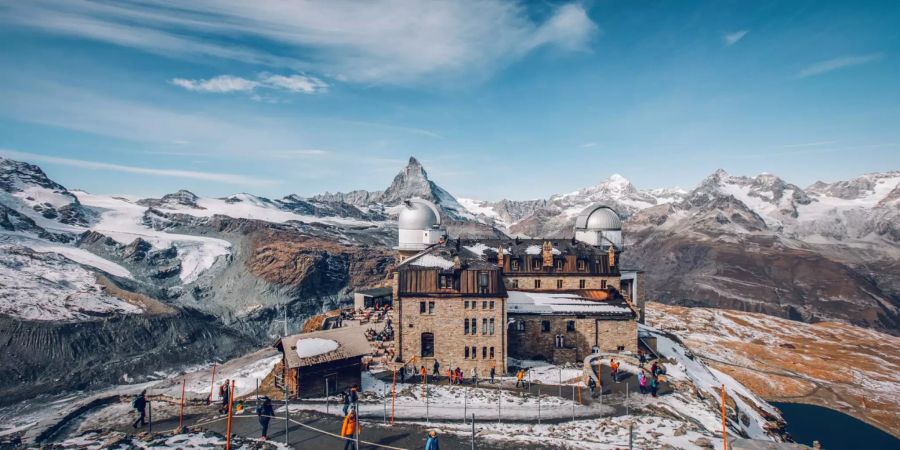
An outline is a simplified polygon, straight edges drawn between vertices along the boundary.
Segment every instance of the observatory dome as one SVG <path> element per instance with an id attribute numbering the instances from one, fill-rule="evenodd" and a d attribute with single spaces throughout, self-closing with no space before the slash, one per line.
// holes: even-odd
<path id="1" fill-rule="evenodd" d="M 576 218 L 575 230 L 621 230 L 622 226 L 621 220 L 617 213 L 612 208 L 599 204 L 590 207 L 586 209 Z"/>
<path id="2" fill-rule="evenodd" d="M 428 230 L 440 225 L 440 216 L 436 206 L 432 203 L 426 200 L 417 198 L 413 198 L 406 201 L 402 204 L 398 220 L 398 228 L 404 230 Z"/>

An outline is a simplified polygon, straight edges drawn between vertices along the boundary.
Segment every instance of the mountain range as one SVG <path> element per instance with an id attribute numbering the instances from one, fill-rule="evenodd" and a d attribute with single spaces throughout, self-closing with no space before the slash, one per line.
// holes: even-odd
<path id="1" fill-rule="evenodd" d="M 396 242 L 395 216 L 401 200 L 414 196 L 433 200 L 439 207 L 452 237 L 465 235 L 569 237 L 576 214 L 593 203 L 605 203 L 617 209 L 625 220 L 625 264 L 645 271 L 647 299 L 666 303 L 709 306 L 757 312 L 810 322 L 837 320 L 898 334 L 900 283 L 898 212 L 900 172 L 872 174 L 836 183 L 817 183 L 804 189 L 767 174 L 744 178 L 717 171 L 692 189 L 639 190 L 619 174 L 579 191 L 528 201 L 458 199 L 434 182 L 414 157 L 385 190 L 268 198 L 242 193 L 220 198 L 203 197 L 184 190 L 156 198 L 98 195 L 66 188 L 50 179 L 37 165 L 0 158 L 0 310 L 0 333 L 22 337 L 0 344 L 5 357 L 0 364 L 0 397 L 7 403 L 54 388 L 78 389 L 118 381 L 122 373 L 137 381 L 159 371 L 216 357 L 226 358 L 269 343 L 281 325 L 272 322 L 286 311 L 292 329 L 298 329 L 306 318 L 345 302 L 353 289 L 381 284 L 394 261 L 391 248 Z"/>

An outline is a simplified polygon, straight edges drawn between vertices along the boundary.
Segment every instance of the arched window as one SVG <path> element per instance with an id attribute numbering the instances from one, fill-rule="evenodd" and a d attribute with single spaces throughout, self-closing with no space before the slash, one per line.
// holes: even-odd
<path id="1" fill-rule="evenodd" d="M 434 357 L 434 337 L 433 333 L 426 332 L 421 334 L 421 357 Z"/>

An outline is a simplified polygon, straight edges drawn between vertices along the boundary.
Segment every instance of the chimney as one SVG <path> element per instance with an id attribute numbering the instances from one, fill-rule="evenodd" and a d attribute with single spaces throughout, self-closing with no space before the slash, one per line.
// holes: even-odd
<path id="1" fill-rule="evenodd" d="M 615 247 L 611 244 L 608 251 L 608 261 L 610 269 L 611 269 L 615 266 L 616 260 L 616 256 Z"/>
<path id="2" fill-rule="evenodd" d="M 504 255 L 503 246 L 499 244 L 497 252 L 497 265 L 502 269 L 504 266 Z"/>
<path id="3" fill-rule="evenodd" d="M 542 253 L 543 259 L 543 267 L 553 267 L 553 244 L 549 241 L 545 241 L 543 245 Z"/>

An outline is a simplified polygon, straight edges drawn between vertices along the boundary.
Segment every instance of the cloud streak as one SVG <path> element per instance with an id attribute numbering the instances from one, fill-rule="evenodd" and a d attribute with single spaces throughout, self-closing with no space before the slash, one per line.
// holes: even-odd
<path id="1" fill-rule="evenodd" d="M 810 65 L 802 69 L 796 74 L 796 78 L 805 78 L 823 74 L 844 68 L 876 62 L 882 59 L 883 55 L 880 53 L 870 53 L 872 54 L 844 56 L 818 62 Z"/>
<path id="2" fill-rule="evenodd" d="M 64 158 L 6 149 L 0 149 L 0 156 L 8 158 L 43 162 L 85 169 L 111 171 L 115 172 L 167 177 L 184 178 L 205 181 L 210 181 L 235 185 L 255 186 L 260 187 L 275 185 L 281 183 L 275 180 L 262 179 L 241 175 L 226 173 L 191 171 L 175 169 L 158 169 L 135 166 L 123 165 L 76 159 Z"/>
<path id="3" fill-rule="evenodd" d="M 209 93 L 220 93 L 251 92 L 261 88 L 287 91 L 293 93 L 301 93 L 310 94 L 326 92 L 329 84 L 315 77 L 296 74 L 287 76 L 283 75 L 261 74 L 258 80 L 253 80 L 226 74 L 207 79 L 195 79 L 175 78 L 168 81 L 172 84 L 190 91 Z"/>
<path id="4" fill-rule="evenodd" d="M 731 46 L 737 43 L 745 37 L 749 30 L 740 30 L 732 33 L 728 33 L 723 35 L 723 39 L 725 46 Z"/>
<path id="5" fill-rule="evenodd" d="M 555 7 L 538 19 L 524 2 L 497 0 L 461 0 L 449 2 L 422 2 L 418 0 L 375 0 L 364 2 L 341 0 L 315 0 L 300 2 L 225 0 L 199 0 L 174 7 L 166 1 L 92 3 L 76 1 L 62 3 L 48 0 L 35 0 L 26 2 L 12 2 L 0 10 L 0 24 L 94 40 L 176 58 L 193 59 L 200 56 L 234 60 L 252 64 L 310 72 L 350 82 L 392 84 L 439 84 L 449 78 L 477 82 L 539 48 L 552 48 L 562 51 L 584 51 L 598 29 L 581 4 L 576 2 Z M 288 89 L 308 90 L 315 87 L 301 80 L 270 80 Z"/>

